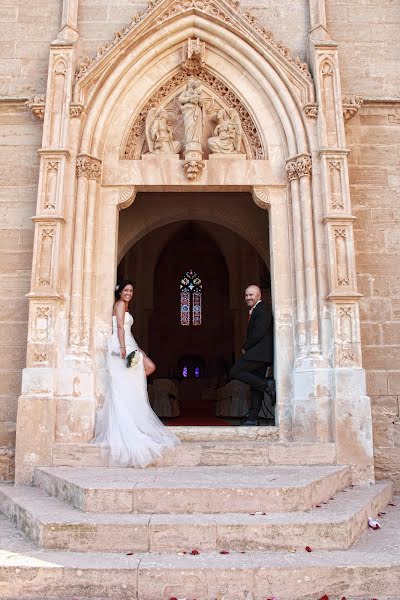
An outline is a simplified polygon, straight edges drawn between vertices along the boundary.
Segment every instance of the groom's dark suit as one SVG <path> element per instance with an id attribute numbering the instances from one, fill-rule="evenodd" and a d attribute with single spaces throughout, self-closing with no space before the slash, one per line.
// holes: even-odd
<path id="1" fill-rule="evenodd" d="M 243 355 L 238 360 L 232 368 L 230 374 L 232 379 L 241 381 L 250 385 L 250 406 L 248 418 L 249 421 L 256 421 L 262 404 L 264 393 L 267 388 L 267 381 L 265 377 L 266 368 L 273 363 L 273 330 L 271 309 L 261 301 L 254 306 L 249 319 L 246 339 L 243 345 Z"/>

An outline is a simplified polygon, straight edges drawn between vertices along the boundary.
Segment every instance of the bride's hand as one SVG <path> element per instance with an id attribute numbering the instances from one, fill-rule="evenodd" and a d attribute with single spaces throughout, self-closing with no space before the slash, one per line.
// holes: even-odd
<path id="1" fill-rule="evenodd" d="M 122 359 L 125 359 L 126 357 L 126 348 L 124 347 L 120 347 L 120 355 Z"/>

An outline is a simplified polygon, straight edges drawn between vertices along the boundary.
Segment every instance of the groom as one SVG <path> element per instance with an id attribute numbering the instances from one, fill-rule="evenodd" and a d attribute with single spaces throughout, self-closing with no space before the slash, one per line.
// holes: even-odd
<path id="1" fill-rule="evenodd" d="M 267 367 L 273 363 L 273 334 L 271 309 L 265 305 L 261 299 L 261 289 L 255 285 L 251 285 L 245 291 L 245 300 L 249 310 L 247 334 L 242 351 L 242 355 L 233 366 L 230 373 L 231 379 L 239 380 L 250 385 L 250 406 L 247 420 L 242 424 L 247 426 L 258 425 L 258 416 L 268 384 L 265 375 Z"/>

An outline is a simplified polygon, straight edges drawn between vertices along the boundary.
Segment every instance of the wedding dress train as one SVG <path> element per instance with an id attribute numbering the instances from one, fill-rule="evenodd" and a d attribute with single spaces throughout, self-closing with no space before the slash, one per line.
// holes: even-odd
<path id="1" fill-rule="evenodd" d="M 110 465 L 144 467 L 152 462 L 166 450 L 180 444 L 178 438 L 164 426 L 153 411 L 149 403 L 147 391 L 147 382 L 143 364 L 143 356 L 131 332 L 133 317 L 126 311 L 124 325 L 126 352 L 127 356 L 135 349 L 138 353 L 138 362 L 130 367 L 126 367 L 126 360 L 120 357 L 120 345 L 117 333 L 117 320 L 113 315 L 113 332 L 110 339 L 107 357 L 108 375 L 108 383 L 104 405 L 99 414 L 95 436 L 92 443 L 100 445 L 108 456 Z"/>

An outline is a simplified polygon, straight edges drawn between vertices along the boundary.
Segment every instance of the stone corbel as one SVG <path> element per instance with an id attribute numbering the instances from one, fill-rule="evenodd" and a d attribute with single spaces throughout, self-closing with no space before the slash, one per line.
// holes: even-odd
<path id="1" fill-rule="evenodd" d="M 40 96 L 34 96 L 26 101 L 25 105 L 31 110 L 32 114 L 39 120 L 43 122 L 44 118 L 46 98 L 45 94 Z"/>
<path id="2" fill-rule="evenodd" d="M 268 192 L 268 188 L 264 186 L 254 186 L 252 190 L 252 194 L 253 200 L 258 207 L 262 209 L 268 209 L 270 205 L 270 201 Z"/>
<path id="3" fill-rule="evenodd" d="M 69 107 L 69 114 L 70 118 L 79 118 L 81 115 L 84 109 L 83 105 L 79 103 L 71 103 Z"/>
<path id="4" fill-rule="evenodd" d="M 344 121 L 346 122 L 356 115 L 363 103 L 362 97 L 353 95 L 354 96 L 344 96 L 342 100 L 342 106 Z"/>
<path id="5" fill-rule="evenodd" d="M 310 118 L 317 118 L 318 116 L 318 104 L 316 103 L 312 103 L 310 104 L 305 104 L 303 108 L 306 116 Z"/>
<path id="6" fill-rule="evenodd" d="M 119 191 L 118 207 L 119 211 L 120 211 L 129 207 L 134 202 L 137 193 L 136 188 L 132 187 L 134 188 L 124 188 Z"/>
<path id="7" fill-rule="evenodd" d="M 192 181 L 196 181 L 201 174 L 205 165 L 205 161 L 201 160 L 198 158 L 187 158 L 184 163 L 183 166 L 188 180 Z"/>

